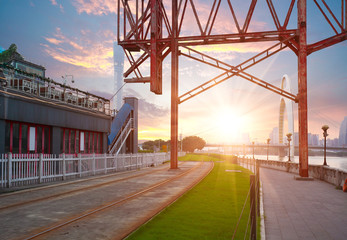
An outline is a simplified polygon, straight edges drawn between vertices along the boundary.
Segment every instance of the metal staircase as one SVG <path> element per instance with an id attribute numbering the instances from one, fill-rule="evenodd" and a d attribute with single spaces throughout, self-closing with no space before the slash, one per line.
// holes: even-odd
<path id="1" fill-rule="evenodd" d="M 131 132 L 134 128 L 134 123 L 133 118 L 128 118 L 128 119 L 116 136 L 111 144 L 109 145 L 108 152 L 112 154 L 116 154 L 117 155 L 119 153 L 126 141 L 126 140 Z"/>

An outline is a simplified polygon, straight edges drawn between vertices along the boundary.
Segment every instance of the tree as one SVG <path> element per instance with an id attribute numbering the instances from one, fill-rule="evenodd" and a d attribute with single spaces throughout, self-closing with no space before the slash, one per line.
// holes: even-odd
<path id="1" fill-rule="evenodd" d="M 182 140 L 183 144 L 183 151 L 192 152 L 196 149 L 200 150 L 204 148 L 206 144 L 205 140 L 197 136 L 190 136 L 186 137 Z"/>
<path id="2" fill-rule="evenodd" d="M 7 63 L 6 62 L 10 61 L 11 58 L 15 57 L 19 59 L 24 60 L 22 56 L 17 52 L 17 48 L 16 44 L 11 44 L 9 48 L 1 53 L 0 54 L 0 63 L 3 62 Z"/>
<path id="3" fill-rule="evenodd" d="M 151 141 L 147 141 L 142 144 L 142 149 L 152 151 L 159 150 L 160 152 L 163 148 L 163 146 L 166 146 L 166 151 L 170 146 L 170 141 L 166 141 L 161 139 L 156 139 L 158 140 Z"/>

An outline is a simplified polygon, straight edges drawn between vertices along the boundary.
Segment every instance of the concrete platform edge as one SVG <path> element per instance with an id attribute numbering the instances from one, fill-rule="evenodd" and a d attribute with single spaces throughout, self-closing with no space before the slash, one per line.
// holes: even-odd
<path id="1" fill-rule="evenodd" d="M 308 177 L 294 176 L 294 179 L 298 181 L 312 181 L 315 179 L 312 177 Z"/>

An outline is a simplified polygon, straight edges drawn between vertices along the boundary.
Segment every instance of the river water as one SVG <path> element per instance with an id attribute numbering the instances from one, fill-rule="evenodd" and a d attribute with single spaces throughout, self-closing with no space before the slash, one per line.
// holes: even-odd
<path id="1" fill-rule="evenodd" d="M 339 157 L 327 156 L 326 159 L 328 166 L 332 168 L 335 168 L 343 170 L 347 172 L 347 157 Z M 309 156 L 309 164 L 312 165 L 323 165 L 324 160 L 324 156 Z M 223 148 L 209 147 L 205 147 L 201 152 L 219 153 L 224 154 L 222 153 L 228 154 L 228 152 L 224 152 Z M 269 160 L 284 161 L 288 161 L 288 156 L 280 158 L 278 155 L 269 155 Z M 257 159 L 261 159 L 265 160 L 267 159 L 267 155 L 255 155 L 256 160 Z M 291 161 L 297 162 L 298 164 L 299 160 L 299 156 L 294 156 L 296 157 L 291 156 Z M 248 157 L 253 157 L 253 155 L 249 154 L 244 156 Z M 242 154 L 239 156 L 243 156 Z"/>
<path id="2" fill-rule="evenodd" d="M 337 157 L 327 156 L 326 161 L 329 166 L 329 167 L 336 168 L 343 170 L 347 172 L 347 158 L 345 157 Z M 324 160 L 324 156 L 309 156 L 309 165 L 323 165 Z M 283 157 L 281 158 L 277 155 L 269 155 L 269 160 L 284 161 L 288 161 L 288 157 Z M 257 159 L 261 159 L 266 160 L 268 156 L 264 155 L 255 155 L 254 157 Z M 292 155 L 291 157 L 291 161 L 293 161 L 297 163 L 299 162 L 299 157 L 297 156 L 293 159 Z M 246 157 L 253 157 L 253 155 L 246 155 Z"/>

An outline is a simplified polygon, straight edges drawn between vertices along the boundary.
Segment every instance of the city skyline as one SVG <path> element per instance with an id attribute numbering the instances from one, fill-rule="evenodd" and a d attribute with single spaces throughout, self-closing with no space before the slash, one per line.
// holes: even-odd
<path id="1" fill-rule="evenodd" d="M 94 2 L 79 0 L 69 2 L 54 0 L 44 2 L 36 1 L 24 1 L 20 4 L 1 0 L 0 26 L 5 37 L 0 40 L 0 47 L 5 50 L 14 42 L 18 47 L 18 51 L 28 60 L 46 67 L 48 77 L 59 81 L 64 74 L 74 74 L 75 87 L 110 98 L 114 94 L 113 55 L 113 43 L 116 37 L 116 1 L 98 1 Z M 234 141 L 248 133 L 251 141 L 265 141 L 273 127 L 278 124 L 280 96 L 238 78 L 234 78 L 184 103 L 179 106 L 179 131 L 183 136 L 196 135 L 203 137 L 209 143 L 228 143 Z M 344 65 L 347 61 L 347 43 L 343 42 L 308 56 L 308 131 L 314 134 L 322 134 L 321 125 L 329 124 L 329 138 L 339 138 L 339 127 L 347 113 L 345 105 L 347 101 L 347 69 Z M 134 96 L 139 98 L 139 139 L 170 139 L 170 56 L 164 60 L 163 75 L 163 95 L 155 95 L 149 91 L 149 84 L 125 84 L 124 89 L 124 96 Z M 263 62 L 249 72 L 279 87 L 282 75 L 287 74 L 291 79 L 294 93 L 297 94 L 297 58 L 293 52 L 286 50 Z M 201 47 L 199 50 L 231 64 L 236 64 L 271 46 L 274 43 L 258 43 L 256 44 L 236 44 L 219 46 Z M 183 93 L 220 73 L 213 68 L 180 57 L 179 92 Z M 308 23 L 309 43 L 332 35 L 332 29 L 325 23 L 314 4 L 308 2 Z M 268 11 L 261 0 L 258 6 L 261 14 L 254 16 L 254 26 L 260 31 L 271 24 L 268 18 Z M 236 9 L 238 15 L 245 15 L 241 9 L 247 9 L 248 1 L 239 1 L 240 10 Z M 198 1 L 200 13 L 208 8 L 207 1 Z M 297 116 L 297 104 L 294 104 L 295 133 L 298 131 Z M 296 18 L 291 18 L 288 26 L 296 27 Z M 222 29 L 231 28 L 230 24 L 220 25 Z M 184 29 L 188 34 L 196 29 Z M 277 10 L 283 7 L 274 3 Z M 129 64 L 125 62 L 124 69 L 128 68 Z M 12 12 L 18 13 L 14 19 Z"/>

